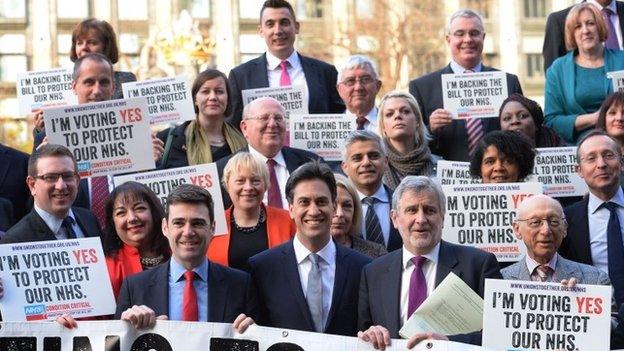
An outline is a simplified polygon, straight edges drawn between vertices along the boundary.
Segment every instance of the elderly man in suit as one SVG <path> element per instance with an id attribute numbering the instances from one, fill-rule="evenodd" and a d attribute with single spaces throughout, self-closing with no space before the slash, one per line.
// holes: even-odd
<path id="1" fill-rule="evenodd" d="M 334 177 L 328 166 L 317 161 L 313 161 L 305 164 L 292 173 L 286 187 L 290 213 L 296 224 L 297 230 L 294 239 L 286 243 L 253 256 L 249 261 L 252 279 L 258 295 L 259 305 L 259 324 L 274 327 L 351 336 L 355 336 L 357 331 L 357 299 L 362 267 L 370 262 L 370 258 L 334 242 L 331 238 L 330 227 L 335 208 L 337 190 Z"/>
<path id="2" fill-rule="evenodd" d="M 409 317 L 443 280 L 451 271 L 482 297 L 484 292 L 484 282 L 486 278 L 502 278 L 495 255 L 471 247 L 455 245 L 441 240 L 445 209 L 445 197 L 440 185 L 430 178 L 423 176 L 406 176 L 393 193 L 391 219 L 403 239 L 403 248 L 376 259 L 363 270 L 360 286 L 358 314 L 358 337 L 382 349 L 390 344 L 390 338 L 399 338 L 399 330 L 405 324 Z M 408 343 L 408 347 L 412 347 L 421 340 L 426 338 L 445 339 L 444 335 L 433 333 L 420 333 L 413 336 Z M 480 344 L 480 333 L 452 336 L 450 340 Z"/>
<path id="3" fill-rule="evenodd" d="M 483 65 L 481 58 L 485 35 L 485 31 L 481 17 L 472 10 L 459 10 L 451 16 L 446 33 L 446 41 L 451 51 L 452 59 L 449 65 L 439 70 L 411 81 L 409 85 L 409 92 L 416 98 L 425 122 L 434 138 L 430 143 L 431 151 L 447 160 L 467 161 L 478 143 L 485 134 L 493 130 L 500 130 L 499 118 L 472 119 L 466 120 L 454 119 L 450 112 L 443 108 L 443 96 L 441 78 L 442 74 L 460 74 L 470 72 L 496 71 L 496 69 Z M 507 84 L 508 94 L 523 93 L 517 76 L 507 73 Z"/>
<path id="4" fill-rule="evenodd" d="M 346 106 L 346 114 L 355 119 L 358 130 L 365 130 L 378 133 L 378 110 L 375 106 L 375 99 L 383 83 L 379 80 L 377 70 L 374 63 L 367 57 L 362 55 L 353 55 L 348 58 L 339 71 L 337 89 L 340 96 Z"/>
<path id="5" fill-rule="evenodd" d="M 238 126 L 241 119 L 243 109 L 242 90 L 250 89 L 296 85 L 304 87 L 309 93 L 308 109 L 310 113 L 340 113 L 344 111 L 344 106 L 336 90 L 336 80 L 337 72 L 334 66 L 312 58 L 301 55 L 294 48 L 296 36 L 299 32 L 299 24 L 296 20 L 294 10 L 287 0 L 266 0 L 263 5 L 260 14 L 259 34 L 265 41 L 267 48 L 267 52 L 259 57 L 242 64 L 231 70 L 228 78 L 232 89 L 232 97 L 233 115 L 230 121 L 233 125 Z"/>
<path id="6" fill-rule="evenodd" d="M 36 149 L 30 157 L 28 165 L 28 174 L 26 182 L 34 199 L 34 208 L 16 224 L 8 230 L 0 241 L 0 243 L 11 243 L 88 237 L 101 235 L 101 230 L 94 215 L 88 210 L 77 207 L 72 207 L 76 196 L 79 179 L 75 160 L 71 151 L 63 146 L 47 144 Z"/>

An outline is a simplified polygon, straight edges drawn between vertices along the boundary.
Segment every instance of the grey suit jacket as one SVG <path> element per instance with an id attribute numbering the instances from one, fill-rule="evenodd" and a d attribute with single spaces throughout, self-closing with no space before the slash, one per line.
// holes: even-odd
<path id="1" fill-rule="evenodd" d="M 604 272 L 592 266 L 580 263 L 566 259 L 559 255 L 555 268 L 554 275 L 554 281 L 560 281 L 564 279 L 576 278 L 579 284 L 610 285 L 610 281 L 608 275 Z M 520 260 L 512 265 L 501 270 L 504 279 L 509 280 L 519 280 L 530 281 L 531 279 L 526 263 L 524 255 Z"/>

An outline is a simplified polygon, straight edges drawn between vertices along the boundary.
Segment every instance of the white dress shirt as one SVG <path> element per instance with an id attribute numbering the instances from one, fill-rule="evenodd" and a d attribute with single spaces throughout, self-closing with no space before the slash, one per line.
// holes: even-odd
<path id="1" fill-rule="evenodd" d="M 533 259 L 527 254 L 526 256 L 525 254 L 525 263 L 526 263 L 529 274 L 533 280 L 537 280 L 537 273 L 535 273 L 535 269 L 539 266 L 542 265 Z M 558 253 L 556 251 L 553 256 L 550 260 L 546 265 L 547 266 L 552 270 L 554 276 L 554 274 L 558 257 Z M 563 277 L 567 279 L 569 277 Z"/>
<path id="2" fill-rule="evenodd" d="M 609 8 L 612 12 L 610 19 L 614 27 L 617 37 L 619 48 L 622 49 L 623 47 L 622 42 L 623 44 L 622 37 L 622 31 L 620 26 L 619 15 L 617 11 L 617 5 L 615 0 L 614 0 L 605 8 Z M 588 0 L 588 2 L 596 6 L 600 11 L 604 7 L 595 0 Z"/>
<path id="3" fill-rule="evenodd" d="M 590 192 L 588 202 L 588 210 L 589 238 L 592 261 L 595 267 L 602 270 L 608 274 L 607 230 L 608 223 L 610 215 L 610 211 L 606 208 L 599 208 L 604 201 L 600 199 Z M 624 194 L 621 187 L 620 187 L 614 197 L 608 201 L 616 203 L 620 206 L 617 210 L 619 220 L 622 233 L 624 233 Z"/>
<path id="4" fill-rule="evenodd" d="M 408 315 L 409 293 L 410 282 L 412 273 L 415 267 L 411 260 L 415 255 L 409 251 L 403 245 L 402 250 L 402 267 L 403 271 L 401 277 L 400 304 L 400 316 L 401 326 L 403 326 L 409 317 Z M 427 288 L 427 296 L 430 296 L 435 288 L 435 281 L 437 270 L 437 265 L 439 254 L 440 244 L 438 243 L 428 254 L 422 255 L 428 259 L 423 264 L 422 270 L 426 280 Z"/>
<path id="5" fill-rule="evenodd" d="M 290 77 L 291 85 L 294 86 L 301 86 L 304 88 L 305 94 L 309 96 L 307 84 L 304 73 L 299 56 L 295 49 L 293 52 L 286 60 L 289 64 L 287 70 Z M 280 64 L 282 60 L 273 55 L 268 51 L 266 52 L 269 87 L 280 87 L 281 69 Z"/>
<path id="6" fill-rule="evenodd" d="M 463 67 L 453 60 L 451 60 L 450 65 L 451 70 L 456 74 L 461 74 L 465 73 L 466 70 L 470 70 L 474 72 L 481 72 L 483 66 L 481 62 L 480 62 L 474 67 Z"/>
<path id="7" fill-rule="evenodd" d="M 62 226 L 63 218 L 60 219 L 40 208 L 34 203 L 34 209 L 39 215 L 54 234 L 57 240 L 61 240 L 68 239 L 68 234 L 64 226 Z M 70 207 L 68 215 L 70 217 L 74 220 L 72 225 L 76 238 L 84 238 L 85 236 L 77 222 L 75 216 L 73 212 Z"/>
<path id="8" fill-rule="evenodd" d="M 287 210 L 288 208 L 288 202 L 286 198 L 285 187 L 287 181 L 289 177 L 289 172 L 286 166 L 285 160 L 281 151 L 279 151 L 277 155 L 272 159 L 277 163 L 274 167 L 279 188 L 280 188 L 280 194 L 282 203 L 282 207 Z M 258 157 L 265 165 L 268 159 L 268 158 L 256 150 L 250 145 L 248 147 L 250 154 Z M 268 190 L 266 190 L 263 199 L 264 205 L 268 204 Z"/>
<path id="9" fill-rule="evenodd" d="M 390 215 L 391 204 L 390 204 L 388 194 L 383 184 L 372 196 L 377 200 L 374 207 L 375 212 L 379 220 L 384 240 L 384 245 L 387 247 L 389 239 L 391 222 Z M 366 214 L 368 210 L 368 206 L 362 202 L 362 223 L 361 232 L 363 237 L 367 239 L 366 226 Z M 358 194 L 361 200 L 368 196 L 358 191 Z"/>
<path id="10" fill-rule="evenodd" d="M 379 135 L 378 124 L 378 111 L 377 107 L 372 107 L 374 108 L 370 110 L 366 116 L 365 116 L 367 120 L 364 125 L 364 130 L 372 132 L 378 135 Z M 348 117 L 353 119 L 354 120 L 358 117 L 353 113 L 347 110 L 346 112 L 345 112 Z M 357 128 L 357 123 L 356 126 Z"/>
<path id="11" fill-rule="evenodd" d="M 326 246 L 316 253 L 320 256 L 319 263 L 321 269 L 323 312 L 323 329 L 325 328 L 331 306 L 335 276 L 336 262 L 336 245 L 331 238 Z M 293 245 L 297 263 L 300 280 L 304 297 L 306 297 L 308 278 L 311 268 L 311 260 L 308 258 L 311 253 L 300 241 L 296 235 L 293 240 Z"/>

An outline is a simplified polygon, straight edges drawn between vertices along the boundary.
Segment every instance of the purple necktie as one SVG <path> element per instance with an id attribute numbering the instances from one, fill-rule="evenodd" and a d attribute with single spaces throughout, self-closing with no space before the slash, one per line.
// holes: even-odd
<path id="1" fill-rule="evenodd" d="M 427 287 L 425 277 L 422 268 L 423 265 L 427 259 L 423 256 L 417 256 L 410 259 L 414 265 L 414 269 L 411 275 L 410 282 L 409 290 L 408 313 L 408 319 L 413 313 L 422 303 L 426 299 L 427 295 Z"/>
<path id="2" fill-rule="evenodd" d="M 607 39 L 605 43 L 605 46 L 610 49 L 618 50 L 620 49 L 616 32 L 612 21 L 611 20 L 611 16 L 614 12 L 609 8 L 602 8 L 602 14 L 608 29 L 608 34 Z"/>

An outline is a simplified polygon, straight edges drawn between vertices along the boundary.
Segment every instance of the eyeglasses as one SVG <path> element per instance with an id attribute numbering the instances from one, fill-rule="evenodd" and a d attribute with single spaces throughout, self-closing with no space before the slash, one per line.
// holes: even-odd
<path id="1" fill-rule="evenodd" d="M 453 37 L 459 39 L 463 38 L 467 33 L 468 35 L 468 36 L 472 38 L 476 38 L 482 36 L 483 34 L 483 32 L 479 30 L 473 30 L 467 31 L 459 30 L 452 33 Z"/>
<path id="2" fill-rule="evenodd" d="M 565 218 L 552 217 L 550 218 L 539 218 L 519 219 L 515 221 L 522 222 L 526 222 L 529 227 L 534 229 L 541 228 L 541 227 L 545 221 L 550 228 L 557 228 L 566 222 Z"/>
<path id="3" fill-rule="evenodd" d="M 74 172 L 67 172 L 63 173 L 49 173 L 41 175 L 37 175 L 33 178 L 44 180 L 43 181 L 50 184 L 54 184 L 58 182 L 59 178 L 62 178 L 64 182 L 72 182 L 76 180 L 77 174 Z"/>
<path id="4" fill-rule="evenodd" d="M 599 156 L 605 161 L 612 161 L 618 158 L 620 156 L 615 153 L 611 151 L 607 151 L 603 153 L 598 155 L 596 154 L 591 154 L 585 157 L 579 159 L 583 162 L 585 162 L 588 164 L 592 164 L 596 162 L 597 161 Z"/>
<path id="5" fill-rule="evenodd" d="M 366 85 L 370 84 L 375 81 L 377 80 L 370 76 L 363 76 L 361 77 L 354 77 L 345 79 L 340 83 L 348 87 L 353 87 L 358 82 L 362 85 Z"/>
<path id="6" fill-rule="evenodd" d="M 263 123 L 267 123 L 272 119 L 276 122 L 274 123 L 280 124 L 284 123 L 285 119 L 285 115 L 273 114 L 266 114 L 264 115 L 254 116 L 245 118 L 245 119 L 256 120 Z"/>

